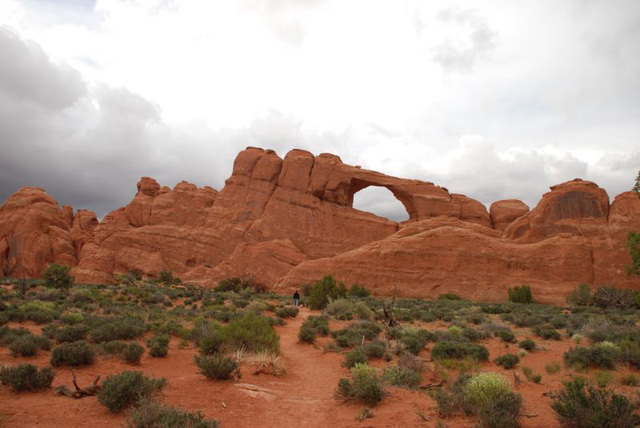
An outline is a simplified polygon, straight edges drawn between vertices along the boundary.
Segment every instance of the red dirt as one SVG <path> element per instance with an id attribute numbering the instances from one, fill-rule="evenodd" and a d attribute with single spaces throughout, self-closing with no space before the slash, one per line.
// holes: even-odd
<path id="1" fill-rule="evenodd" d="M 164 402 L 185 410 L 201 410 L 206 417 L 220 420 L 223 427 L 250 427 L 258 425 L 267 428 L 274 427 L 435 427 L 437 420 L 434 402 L 426 393 L 391 387 L 383 402 L 373 409 L 374 417 L 361 422 L 354 420 L 361 412 L 362 405 L 342 403 L 332 398 L 339 379 L 349 374 L 341 365 L 344 357 L 335 353 L 325 352 L 318 346 L 298 343 L 297 335 L 301 324 L 312 312 L 303 307 L 299 315 L 277 330 L 281 338 L 281 353 L 286 363 L 287 373 L 280 377 L 252 374 L 250 369 L 244 368 L 241 381 L 212 382 L 199 373 L 192 356 L 198 351 L 192 346 L 179 349 L 177 339 L 172 339 L 168 356 L 164 358 L 143 357 L 141 365 L 130 365 L 116 358 L 98 357 L 95 364 L 75 369 L 80 385 L 88 385 L 98 375 L 106 376 L 128 370 L 140 370 L 148 375 L 167 378 L 169 386 L 160 394 Z M 8 428 L 77 426 L 110 427 L 122 425 L 126 418 L 126 413 L 113 415 L 93 397 L 76 400 L 54 395 L 51 390 L 33 393 L 14 394 L 3 386 L 0 390 L 0 426 Z M 564 366 L 558 374 L 550 375 L 545 372 L 545 364 L 554 361 L 561 362 L 563 353 L 572 345 L 569 341 L 545 341 L 533 338 L 547 350 L 531 352 L 522 359 L 518 367 L 528 366 L 544 377 L 540 385 L 525 381 L 517 390 L 523 395 L 523 412 L 538 415 L 532 418 L 521 418 L 523 428 L 558 427 L 550 407 L 550 400 L 542 393 L 559 389 L 561 379 L 570 373 Z M 29 362 L 39 366 L 48 365 L 50 353 L 41 351 L 36 357 L 14 359 L 7 348 L 3 348 L 0 357 L 0 364 L 15 364 L 19 362 Z M 56 375 L 52 387 L 64 384 L 71 385 L 71 371 L 66 367 L 54 368 Z M 492 360 L 507 351 L 503 342 L 493 339 L 484 342 L 490 351 Z M 444 421 L 448 428 L 461 428 L 475 425 L 474 419 L 451 418 Z M 502 372 L 513 381 L 513 371 L 505 371 L 492 362 L 483 364 L 481 370 Z M 428 364 L 423 377 L 424 384 L 432 382 L 433 372 L 432 364 Z M 518 336 L 519 340 L 532 336 L 526 328 Z M 627 371 L 619 370 L 613 373 L 617 379 Z M 516 352 L 516 345 L 509 345 L 509 352 Z M 423 420 L 416 412 L 421 412 L 427 420 Z M 427 349 L 422 355 L 427 359 L 429 354 Z M 376 361 L 371 365 L 382 366 L 381 362 Z M 321 339 L 318 344 L 324 344 L 328 339 Z M 525 376 L 518 370 L 523 381 Z"/>

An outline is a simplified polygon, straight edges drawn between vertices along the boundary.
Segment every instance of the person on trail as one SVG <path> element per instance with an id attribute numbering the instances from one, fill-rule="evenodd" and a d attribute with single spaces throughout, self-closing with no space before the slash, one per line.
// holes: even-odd
<path id="1" fill-rule="evenodd" d="M 293 295 L 294 307 L 298 307 L 300 298 L 300 296 L 297 289 L 294 293 Z"/>

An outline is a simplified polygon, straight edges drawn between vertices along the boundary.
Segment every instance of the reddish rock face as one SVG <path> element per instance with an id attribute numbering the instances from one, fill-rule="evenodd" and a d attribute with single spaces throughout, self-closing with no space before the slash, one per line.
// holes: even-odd
<path id="1" fill-rule="evenodd" d="M 628 230 L 640 230 L 640 200 L 631 191 L 618 196 L 610 207 L 606 192 L 593 183 L 575 180 L 553 187 L 532 211 L 519 200 L 506 200 L 493 203 L 489 213 L 482 203 L 426 182 L 397 178 L 343 164 L 338 156 L 327 154 L 316 156 L 302 150 L 293 150 L 282 159 L 273 151 L 250 147 L 237 155 L 232 174 L 221 191 L 182 182 L 171 189 L 146 176 L 139 181 L 137 195 L 127 206 L 111 212 L 99 222 L 93 212 L 58 206 L 41 188 L 23 188 L 9 198 L 0 209 L 0 266 L 5 274 L 16 276 L 37 276 L 52 261 L 71 265 L 78 282 L 97 283 L 112 282 L 115 274 L 137 269 L 151 276 L 168 269 L 184 280 L 211 287 L 224 277 L 248 275 L 262 285 L 288 291 L 330 273 L 346 283 L 358 282 L 381 294 L 389 294 L 396 283 L 404 296 L 435 297 L 448 291 L 479 300 L 505 300 L 507 287 L 528 282 L 540 301 L 562 303 L 566 294 L 580 282 L 638 287 L 638 281 L 625 275 L 625 265 L 630 263 L 625 243 Z M 405 207 L 411 219 L 401 224 L 352 208 L 354 194 L 369 186 L 385 186 Z"/>

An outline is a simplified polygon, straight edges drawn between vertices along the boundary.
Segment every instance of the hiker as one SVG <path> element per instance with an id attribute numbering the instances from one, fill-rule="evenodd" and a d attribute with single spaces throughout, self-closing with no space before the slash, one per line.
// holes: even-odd
<path id="1" fill-rule="evenodd" d="M 294 307 L 298 307 L 300 298 L 300 296 L 297 289 L 294 293 L 293 295 Z"/>

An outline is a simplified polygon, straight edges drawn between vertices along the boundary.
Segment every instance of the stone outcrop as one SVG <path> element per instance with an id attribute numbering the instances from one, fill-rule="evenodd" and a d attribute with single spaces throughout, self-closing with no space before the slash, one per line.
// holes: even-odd
<path id="1" fill-rule="evenodd" d="M 481 300 L 504 300 L 506 287 L 528 282 L 542 301 L 562 302 L 566 294 L 580 282 L 638 287 L 638 280 L 626 276 L 625 265 L 630 263 L 625 244 L 627 231 L 640 229 L 640 200 L 631 191 L 618 196 L 610 206 L 606 192 L 593 183 L 575 180 L 552 187 L 533 210 L 517 199 L 492 203 L 489 213 L 482 203 L 428 182 L 393 177 L 345 164 L 335 155 L 293 150 L 282 159 L 273 151 L 250 147 L 237 155 L 231 176 L 220 191 L 183 182 L 171 189 L 146 176 L 138 183 L 138 193 L 128 205 L 112 212 L 99 221 L 93 212 L 60 206 L 40 188 L 22 188 L 0 207 L 0 264 L 5 274 L 16 276 L 39 276 L 49 262 L 70 264 L 78 282 L 113 282 L 114 275 L 136 269 L 154 276 L 167 269 L 184 280 L 210 287 L 226 276 L 249 276 L 261 284 L 284 292 L 330 273 L 342 282 L 365 284 L 379 294 L 388 294 L 396 283 L 404 296 L 436 297 L 446 291 Z M 353 208 L 354 194 L 369 186 L 386 187 L 405 207 L 410 219 L 400 224 Z"/>

